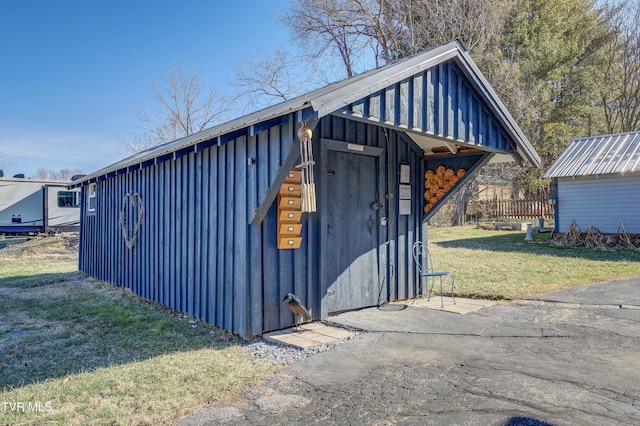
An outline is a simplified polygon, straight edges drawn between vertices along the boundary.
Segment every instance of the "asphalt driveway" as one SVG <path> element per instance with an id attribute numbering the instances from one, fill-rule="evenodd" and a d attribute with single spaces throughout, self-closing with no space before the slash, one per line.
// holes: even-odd
<path id="1" fill-rule="evenodd" d="M 288 366 L 245 395 L 243 400 L 221 407 L 210 407 L 182 420 L 180 424 L 302 424 L 353 425 L 357 424 L 462 425 L 603 425 L 640 424 L 640 278 L 577 288 L 530 300 L 500 304 L 466 315 L 435 311 L 408 305 L 348 312 L 330 318 L 330 322 L 363 331 L 356 337 L 329 351 L 317 354 Z"/>

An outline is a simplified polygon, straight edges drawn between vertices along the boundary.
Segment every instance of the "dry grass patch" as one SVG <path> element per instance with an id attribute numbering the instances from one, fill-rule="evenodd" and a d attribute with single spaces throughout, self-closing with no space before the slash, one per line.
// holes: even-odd
<path id="1" fill-rule="evenodd" d="M 32 424 L 49 423 L 70 425 L 107 424 L 165 425 L 174 423 L 179 418 L 201 408 L 205 405 L 223 400 L 260 380 L 270 368 L 250 358 L 243 347 L 233 346 L 219 349 L 202 349 L 159 356 L 149 359 L 49 380 L 0 393 L 0 401 L 39 401 L 51 410 L 37 413 L 0 413 L 1 423 Z"/>
<path id="2" fill-rule="evenodd" d="M 58 274 L 77 271 L 78 265 L 78 238 L 76 233 L 67 233 L 49 236 L 40 236 L 19 244 L 11 245 L 0 250 L 0 280 L 10 278 L 17 285 L 23 282 L 36 285 L 40 283 L 50 282 L 62 279 Z"/>
<path id="3" fill-rule="evenodd" d="M 262 378 L 273 367 L 252 358 L 242 346 L 243 341 L 223 330 L 141 299 L 128 291 L 87 277 L 77 271 L 77 253 L 65 238 L 47 237 L 0 250 L 0 348 L 0 424 L 147 424 L 151 425 L 172 424 L 179 418 L 211 403 L 229 398 Z"/>

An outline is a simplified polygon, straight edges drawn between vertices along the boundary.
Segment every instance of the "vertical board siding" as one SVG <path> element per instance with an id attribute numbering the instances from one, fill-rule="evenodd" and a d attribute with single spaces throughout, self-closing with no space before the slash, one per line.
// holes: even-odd
<path id="1" fill-rule="evenodd" d="M 205 299 L 203 317 L 207 322 L 215 324 L 216 296 L 217 280 L 216 282 L 217 260 L 216 256 L 217 248 L 218 223 L 216 198 L 218 192 L 216 188 L 217 180 L 216 156 L 213 148 L 204 150 L 203 154 L 206 160 L 208 174 L 206 182 L 206 204 L 207 214 L 203 221 L 203 225 L 207 230 L 207 238 L 205 243 L 207 248 L 206 263 L 206 275 L 203 276 L 204 284 L 207 299 Z"/>
<path id="2" fill-rule="evenodd" d="M 402 77 L 403 81 L 388 80 L 388 86 L 369 94 L 334 113 L 310 120 L 315 124 L 313 143 L 318 211 L 302 215 L 302 246 L 295 250 L 277 250 L 277 203 L 270 203 L 294 157 L 300 152 L 297 140 L 298 114 L 291 111 L 226 135 L 182 147 L 176 151 L 96 178 L 97 211 L 90 215 L 82 205 L 79 268 L 87 274 L 131 290 L 141 296 L 192 315 L 246 337 L 293 325 L 295 317 L 281 300 L 286 293 L 293 292 L 301 298 L 316 319 L 327 315 L 327 291 L 331 278 L 323 261 L 337 266 L 337 276 L 353 271 L 370 284 L 378 285 L 377 303 L 414 297 L 419 277 L 412 258 L 413 242 L 427 239 L 423 210 L 424 173 L 428 165 L 422 150 L 403 132 L 407 131 L 496 151 L 513 152 L 516 145 L 484 103 L 486 94 L 477 91 L 455 58 Z M 640 202 L 634 194 L 640 176 L 614 182 L 615 189 L 601 185 L 606 179 L 575 189 L 570 182 L 558 184 L 560 219 L 570 222 L 574 215 L 590 213 L 579 226 L 597 225 L 604 232 L 610 228 L 598 221 L 610 216 L 610 211 L 586 202 L 601 199 L 603 206 L 617 206 L 628 232 L 640 232 Z M 128 248 L 118 223 L 124 198 L 135 192 L 143 198 L 144 214 L 134 247 Z M 399 216 L 399 175 L 401 163 L 411 167 L 412 205 L 410 215 Z M 456 155 L 448 159 L 453 167 L 473 171 L 491 158 L 491 154 Z M 335 218 L 345 211 L 360 221 L 360 212 L 374 221 L 376 235 L 369 235 L 369 223 L 348 229 Z M 127 205 L 123 211 L 130 228 L 137 220 L 136 206 Z M 328 158 L 339 160 L 340 173 L 329 182 Z M 363 231 L 370 240 L 359 248 L 352 243 Z M 341 208 L 346 199 L 358 204 L 362 211 Z M 300 111 L 300 117 L 313 117 L 312 107 Z M 332 229 L 332 242 L 328 236 L 328 218 L 339 230 Z M 385 206 L 368 211 L 370 199 Z M 339 288 L 360 298 L 359 289 Z M 337 197 L 328 191 L 342 189 L 344 197 Z M 370 147 L 361 151 L 345 144 L 355 144 Z M 358 152 L 366 152 L 367 160 L 358 159 Z M 321 138 L 332 150 L 321 148 Z M 361 300 L 371 300 L 371 294 L 365 294 Z"/>
<path id="3" fill-rule="evenodd" d="M 401 138 L 399 132 L 370 124 L 349 120 L 339 116 L 330 116 L 322 119 L 319 126 L 320 133 L 322 138 L 361 144 L 383 149 L 383 154 L 378 158 L 377 189 L 379 200 L 386 206 L 378 214 L 390 217 L 387 227 L 380 225 L 379 216 L 377 226 L 379 244 L 378 249 L 380 289 L 381 299 L 378 303 L 413 298 L 416 288 L 417 272 L 412 259 L 412 247 L 414 242 L 423 238 L 422 229 L 422 192 L 424 170 L 423 151 L 408 138 Z M 411 181 L 414 198 L 412 202 L 412 215 L 398 216 L 398 192 L 400 163 L 410 164 L 411 168 Z M 326 254 L 327 262 L 335 262 L 338 248 L 320 247 Z M 325 208 L 319 205 L 319 213 L 316 217 L 321 221 L 326 220 L 332 214 Z M 384 197 L 387 193 L 394 194 L 389 201 Z M 326 173 L 324 166 L 320 169 L 315 173 Z M 354 184 L 345 180 L 344 185 Z M 348 235 L 349 231 L 345 229 L 344 235 Z M 377 175 L 372 172 L 371 179 Z M 320 192 L 326 188 L 319 188 Z"/>
<path id="4" fill-rule="evenodd" d="M 234 204 L 232 207 L 234 218 L 235 241 L 233 262 L 234 280 L 232 287 L 234 291 L 232 295 L 233 301 L 242 301 L 242 303 L 236 303 L 236 307 L 233 311 L 233 322 L 236 328 L 242 330 L 247 330 L 248 326 L 248 313 L 246 308 L 248 300 L 248 292 L 247 288 L 249 279 L 248 268 L 249 268 L 248 255 L 249 253 L 247 244 L 248 234 L 248 226 L 249 220 L 247 212 L 247 200 L 248 196 L 247 191 L 247 142 L 246 137 L 241 137 L 234 145 L 236 149 L 235 157 L 244 161 L 241 165 L 239 160 L 236 162 L 237 166 L 233 175 L 235 179 L 234 188 Z"/>
<path id="5" fill-rule="evenodd" d="M 412 83 L 411 101 L 414 103 L 407 106 L 411 109 L 412 120 L 409 127 L 414 130 L 420 131 L 423 129 L 426 115 L 427 98 L 427 94 L 426 90 L 423 90 L 426 73 L 422 73 L 414 76 L 412 79 L 413 85 Z"/>
<path id="6" fill-rule="evenodd" d="M 295 318 L 281 300 L 285 293 L 294 292 L 305 302 L 315 318 L 321 317 L 323 293 L 320 281 L 322 266 L 319 261 L 321 250 L 332 250 L 320 245 L 322 219 L 319 213 L 303 215 L 303 246 L 296 250 L 278 250 L 276 244 L 277 214 L 274 202 L 262 223 L 248 226 L 250 218 L 268 189 L 290 149 L 295 149 L 293 120 L 285 120 L 283 124 L 251 136 L 241 136 L 231 142 L 107 179 L 97 184 L 98 202 L 96 216 L 83 215 L 80 259 L 81 269 L 90 275 L 129 289 L 144 297 L 235 332 L 245 337 L 292 325 Z M 366 266 L 378 269 L 380 302 L 413 297 L 416 286 L 416 270 L 413 264 L 411 250 L 413 243 L 422 237 L 421 177 L 424 172 L 422 152 L 412 141 L 393 130 L 336 116 L 321 119 L 316 138 L 329 138 L 383 149 L 383 154 L 375 160 L 377 197 L 386 206 L 376 218 L 379 264 Z M 138 191 L 144 203 L 144 217 L 135 246 L 131 250 L 126 247 L 118 223 L 123 196 Z M 399 163 L 411 165 L 414 196 L 411 216 L 398 216 Z M 387 226 L 379 224 L 382 213 L 390 218 Z M 318 162 L 315 169 L 316 176 L 326 172 Z M 410 92 L 409 82 L 394 89 Z M 137 216 L 130 210 L 127 220 L 132 224 Z M 317 142 L 314 146 L 316 159 L 320 158 Z M 389 202 L 384 196 L 389 193 L 394 194 Z M 397 100 L 395 94 L 383 98 Z M 405 114 L 394 111 L 393 116 Z"/>
<path id="7" fill-rule="evenodd" d="M 281 124 L 252 136 L 243 135 L 221 146 L 214 145 L 198 152 L 186 153 L 144 168 L 120 174 L 97 183 L 97 210 L 95 216 L 83 213 L 81 240 L 80 269 L 91 276 L 131 290 L 141 296 L 230 330 L 244 337 L 293 324 L 293 317 L 287 306 L 281 302 L 284 293 L 293 292 L 307 298 L 315 317 L 319 316 L 320 303 L 315 291 L 317 265 L 307 267 L 309 253 L 317 253 L 316 227 L 311 227 L 303 217 L 303 232 L 307 237 L 302 249 L 293 251 L 278 250 L 276 243 L 276 211 L 274 203 L 262 224 L 248 225 L 250 218 L 272 183 L 284 159 L 292 148 L 295 134 L 293 117 L 286 117 Z M 118 223 L 123 198 L 134 191 L 141 195 L 144 205 L 144 217 L 133 249 L 127 248 Z M 135 224 L 137 212 L 130 209 L 127 216 L 128 224 Z"/>
<path id="8" fill-rule="evenodd" d="M 203 238 L 203 234 L 208 229 L 204 226 L 203 219 L 203 212 L 206 201 L 206 196 L 203 192 L 203 186 L 202 182 L 205 174 L 203 167 L 203 163 L 205 152 L 196 156 L 195 175 L 195 195 L 194 199 L 195 207 L 195 222 L 202 225 L 195 228 L 194 239 L 194 288 L 193 307 L 194 315 L 199 318 L 207 317 L 202 308 L 202 302 L 206 300 L 206 292 L 203 291 L 204 284 L 202 270 L 205 268 L 207 256 L 203 254 L 203 248 L 202 241 L 207 239 Z"/>
<path id="9" fill-rule="evenodd" d="M 262 277 L 256 270 L 260 271 L 262 268 L 262 264 L 260 256 L 261 248 L 259 242 L 260 226 L 253 225 L 250 228 L 247 242 L 249 246 L 247 263 L 248 285 L 248 296 L 249 303 L 247 304 L 248 314 L 248 328 L 250 334 L 259 334 L 261 331 L 263 309 L 262 311 Z M 258 198 L 258 166 L 247 168 L 247 212 L 254 212 L 258 207 L 260 201 Z M 258 154 L 257 143 L 258 137 L 253 137 L 248 139 L 247 150 L 247 155 L 249 159 L 256 160 Z"/>
<path id="10" fill-rule="evenodd" d="M 225 230 L 225 239 L 219 247 L 224 247 L 228 240 L 233 240 L 236 232 L 234 217 L 235 212 L 234 209 L 234 175 L 235 169 L 234 158 L 236 143 L 229 143 L 225 145 L 226 149 L 225 161 L 222 165 L 224 173 L 226 188 L 226 195 L 223 201 L 223 205 L 225 218 L 221 223 Z M 224 270 L 221 300 L 224 300 L 222 316 L 222 324 L 231 324 L 233 317 L 233 290 L 234 276 L 235 272 L 233 263 L 234 259 L 235 244 L 228 246 L 223 254 Z"/>
<path id="11" fill-rule="evenodd" d="M 513 152 L 515 143 L 500 129 L 497 118 L 484 107 L 480 96 L 474 88 L 470 86 L 457 64 L 452 60 L 424 71 L 367 97 L 342 109 L 344 115 L 377 123 L 381 122 L 423 133 L 472 145 L 488 147 Z M 368 111 L 362 105 L 369 105 Z"/>
<path id="12" fill-rule="evenodd" d="M 256 134 L 247 133 L 219 146 L 214 144 L 197 152 L 184 152 L 141 169 L 116 174 L 97 183 L 97 210 L 95 215 L 82 214 L 80 268 L 89 275 L 129 289 L 144 297 L 232 331 L 244 337 L 293 325 L 295 318 L 281 298 L 288 292 L 296 293 L 318 319 L 325 315 L 326 305 L 323 301 L 328 285 L 321 260 L 326 252 L 329 259 L 338 253 L 338 248 L 326 246 L 326 206 L 320 205 L 318 213 L 304 213 L 302 220 L 303 245 L 297 250 L 277 250 L 277 203 L 271 205 L 261 223 L 248 225 L 254 213 L 272 187 L 284 161 L 292 150 L 297 150 L 295 114 L 289 114 L 279 124 Z M 497 133 L 495 123 L 478 102 L 472 90 L 463 85 L 454 64 L 447 63 L 424 72 L 370 96 L 351 107 L 361 115 L 360 120 L 349 119 L 343 112 L 321 118 L 314 132 L 315 170 L 318 200 L 322 200 L 322 181 L 328 171 L 321 160 L 320 138 L 330 139 L 382 149 L 382 154 L 365 163 L 377 170 L 363 170 L 360 185 L 375 188 L 375 197 L 385 208 L 371 213 L 377 234 L 377 264 L 363 263 L 365 268 L 373 268 L 378 281 L 377 303 L 414 297 L 418 274 L 412 259 L 412 246 L 416 240 L 426 240 L 422 209 L 423 176 L 426 166 L 422 150 L 400 131 L 379 126 L 381 121 L 398 126 L 453 137 L 472 135 L 476 142 L 494 140 Z M 144 204 L 144 215 L 135 246 L 128 249 L 118 224 L 123 197 L 132 192 L 139 192 Z M 399 164 L 410 164 L 413 196 L 411 215 L 398 216 Z M 137 218 L 134 209 L 128 209 L 127 222 L 131 225 Z M 339 249 L 351 256 L 348 237 Z M 383 216 L 388 218 L 387 226 L 380 223 Z"/>
<path id="13" fill-rule="evenodd" d="M 574 218 L 580 231 L 585 231 L 586 227 L 593 226 L 603 233 L 617 233 L 620 220 L 622 220 L 626 233 L 640 233 L 640 194 L 637 189 L 640 185 L 640 176 L 609 176 L 577 178 L 558 178 L 557 202 L 558 216 L 559 221 L 558 232 L 568 232 Z"/>

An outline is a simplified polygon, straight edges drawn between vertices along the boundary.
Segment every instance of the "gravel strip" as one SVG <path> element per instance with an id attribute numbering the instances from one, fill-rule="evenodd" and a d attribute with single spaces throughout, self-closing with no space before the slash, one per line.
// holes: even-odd
<path id="1" fill-rule="evenodd" d="M 324 344 L 315 348 L 305 350 L 286 345 L 269 342 L 260 339 L 256 339 L 248 343 L 246 346 L 251 356 L 258 358 L 275 365 L 287 365 L 319 353 L 325 352 L 334 348 L 353 338 L 353 337 L 337 341 L 332 343 Z"/>

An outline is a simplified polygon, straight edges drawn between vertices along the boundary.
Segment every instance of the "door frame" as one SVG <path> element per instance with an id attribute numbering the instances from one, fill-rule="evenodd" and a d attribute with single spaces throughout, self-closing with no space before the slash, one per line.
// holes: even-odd
<path id="1" fill-rule="evenodd" d="M 346 142 L 337 140 L 320 138 L 320 185 L 321 189 L 319 201 L 320 251 L 320 262 L 319 273 L 321 318 L 328 317 L 327 291 L 329 287 L 328 274 L 324 265 L 328 264 L 326 251 L 329 246 L 328 237 L 328 212 L 327 207 L 328 171 L 328 151 L 333 151 L 375 157 L 377 170 L 375 172 L 377 179 L 376 186 L 378 195 L 382 198 L 380 202 L 385 203 L 389 200 L 384 199 L 384 179 L 382 155 L 386 152 L 383 148 Z M 376 217 L 378 228 L 378 249 L 385 240 L 382 235 L 387 233 L 382 230 L 381 222 L 379 213 Z M 384 285 L 388 286 L 387 280 L 381 277 L 382 269 L 381 264 L 388 256 L 380 254 L 378 258 L 378 280 L 384 279 Z"/>

